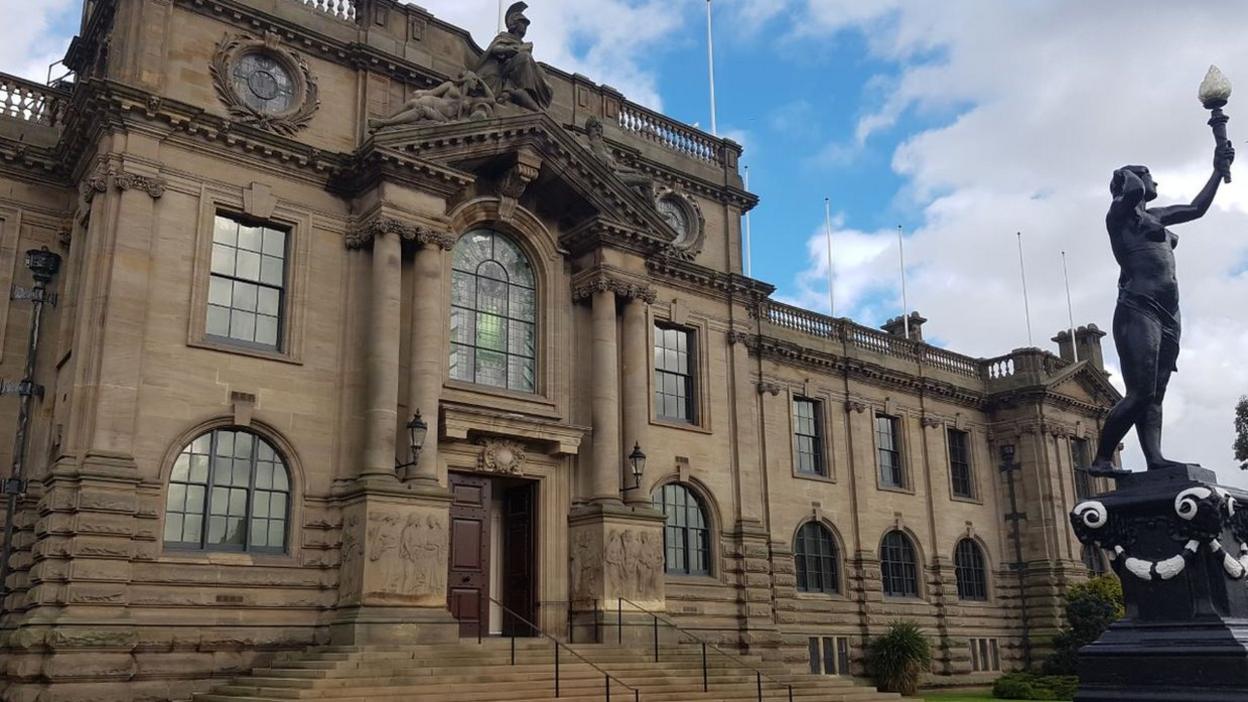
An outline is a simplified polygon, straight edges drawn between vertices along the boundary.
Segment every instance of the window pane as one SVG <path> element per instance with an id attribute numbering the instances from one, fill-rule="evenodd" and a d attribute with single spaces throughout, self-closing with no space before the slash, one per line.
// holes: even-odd
<path id="1" fill-rule="evenodd" d="M 232 246 L 236 245 L 238 224 L 234 221 L 226 217 L 216 216 L 214 223 L 214 242 L 226 244 Z"/>
<path id="2" fill-rule="evenodd" d="M 284 264 L 281 259 L 270 256 L 263 256 L 261 262 L 260 281 L 268 285 L 279 286 L 283 285 L 284 268 Z"/>
<path id="3" fill-rule="evenodd" d="M 219 244 L 214 244 L 213 248 L 211 268 L 212 273 L 230 276 L 234 275 L 235 271 L 235 249 Z"/>
<path id="4" fill-rule="evenodd" d="M 265 229 L 264 234 L 263 253 L 269 256 L 284 258 L 285 254 L 285 232 L 273 229 Z"/>
<path id="5" fill-rule="evenodd" d="M 237 253 L 236 258 L 237 267 L 235 273 L 238 278 L 242 278 L 248 280 L 258 280 L 260 269 L 260 254 L 239 249 Z"/>
<path id="6" fill-rule="evenodd" d="M 262 248 L 262 228 L 239 224 L 238 248 L 254 252 L 259 252 Z"/>

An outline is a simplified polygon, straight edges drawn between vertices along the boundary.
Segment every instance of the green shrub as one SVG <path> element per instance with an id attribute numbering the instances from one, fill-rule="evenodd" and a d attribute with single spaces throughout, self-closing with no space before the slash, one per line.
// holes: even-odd
<path id="1" fill-rule="evenodd" d="M 1025 700 L 1072 700 L 1078 688 L 1077 678 L 1070 676 L 1046 676 L 1027 673 L 1011 673 L 999 678 L 994 685 L 993 696 L 998 699 Z"/>
<path id="2" fill-rule="evenodd" d="M 899 621 L 891 624 L 886 634 L 871 641 L 867 653 L 867 665 L 869 673 L 881 691 L 901 693 L 906 696 L 914 695 L 923 672 L 931 666 L 931 644 L 916 623 L 909 621 Z"/>
<path id="3" fill-rule="evenodd" d="M 1043 672 L 1049 675 L 1072 675 L 1076 673 L 1077 653 L 1080 648 L 1097 640 L 1108 626 L 1125 615 L 1121 582 L 1114 576 L 1101 576 L 1071 587 L 1066 595 L 1066 625 L 1053 640 L 1054 652 L 1044 663 Z"/>

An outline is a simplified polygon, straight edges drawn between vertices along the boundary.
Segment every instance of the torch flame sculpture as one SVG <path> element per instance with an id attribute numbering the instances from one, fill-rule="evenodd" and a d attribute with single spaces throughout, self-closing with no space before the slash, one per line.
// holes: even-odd
<path id="1" fill-rule="evenodd" d="M 1198 96 L 1203 106 L 1211 111 L 1211 117 L 1208 123 L 1212 129 L 1216 143 L 1219 147 L 1230 144 L 1226 131 L 1226 127 L 1229 117 L 1223 113 L 1222 109 L 1228 102 L 1232 89 L 1231 83 L 1216 66 L 1211 66 L 1199 88 Z M 1222 174 L 1225 183 L 1231 183 L 1229 168 L 1225 168 Z"/>

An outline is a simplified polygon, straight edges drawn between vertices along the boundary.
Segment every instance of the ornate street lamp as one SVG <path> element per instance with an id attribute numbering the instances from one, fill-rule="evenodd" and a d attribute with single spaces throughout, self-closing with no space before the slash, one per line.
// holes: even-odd
<path id="1" fill-rule="evenodd" d="M 422 419 L 420 410 L 418 409 L 406 425 L 411 459 L 411 462 L 399 464 L 396 458 L 396 470 L 400 470 L 413 467 L 419 462 L 419 456 L 425 442 L 428 430 L 428 424 Z"/>
<path id="2" fill-rule="evenodd" d="M 639 442 L 635 442 L 635 447 L 628 457 L 631 467 L 634 480 L 633 490 L 641 487 L 641 480 L 644 473 L 647 458 L 644 452 L 640 449 Z"/>

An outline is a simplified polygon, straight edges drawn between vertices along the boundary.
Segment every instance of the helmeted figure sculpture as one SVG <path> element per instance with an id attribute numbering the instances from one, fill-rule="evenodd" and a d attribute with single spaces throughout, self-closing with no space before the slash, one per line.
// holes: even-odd
<path id="1" fill-rule="evenodd" d="M 542 111 L 549 107 L 553 99 L 553 92 L 546 78 L 544 71 L 532 55 L 533 44 L 522 41 L 530 22 L 523 12 L 529 7 L 523 2 L 516 2 L 508 8 L 505 14 L 506 31 L 501 33 L 491 42 L 476 69 L 476 73 L 488 84 L 500 102 L 510 102 L 533 111 Z"/>

